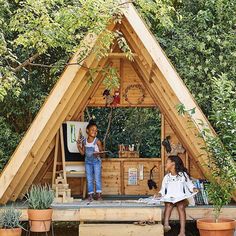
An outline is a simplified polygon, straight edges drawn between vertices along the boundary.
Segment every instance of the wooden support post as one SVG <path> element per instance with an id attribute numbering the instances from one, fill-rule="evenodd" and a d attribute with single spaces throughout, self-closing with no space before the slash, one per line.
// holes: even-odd
<path id="1" fill-rule="evenodd" d="M 58 146 L 59 142 L 59 132 L 57 132 L 56 137 L 56 141 L 54 151 L 54 156 L 53 169 L 52 182 L 52 186 L 55 182 L 56 172 L 58 157 L 58 152 L 59 144 Z"/>
<path id="2" fill-rule="evenodd" d="M 66 184 L 67 184 L 66 172 L 65 163 L 65 153 L 64 142 L 63 133 L 63 129 L 61 125 L 60 130 L 60 134 L 61 150 L 62 159 L 63 173 L 63 177 Z"/>
<path id="3" fill-rule="evenodd" d="M 124 178 L 125 180 L 124 175 L 124 161 L 121 161 L 120 164 L 120 177 L 121 183 L 120 190 L 120 194 L 123 195 L 125 194 L 125 185 L 124 180 L 125 182 Z"/>
<path id="4" fill-rule="evenodd" d="M 162 163 L 161 168 L 162 166 L 161 171 L 161 177 L 162 175 L 161 182 L 163 178 L 165 173 L 165 150 L 162 144 L 161 145 L 161 157 Z M 161 118 L 161 142 L 163 141 L 166 135 L 165 132 L 165 117 L 162 113 Z"/>
<path id="5" fill-rule="evenodd" d="M 81 180 L 83 184 L 83 199 L 87 198 L 86 197 L 86 193 L 87 187 L 86 177 L 83 177 L 85 178 L 81 178 L 83 179 Z"/>

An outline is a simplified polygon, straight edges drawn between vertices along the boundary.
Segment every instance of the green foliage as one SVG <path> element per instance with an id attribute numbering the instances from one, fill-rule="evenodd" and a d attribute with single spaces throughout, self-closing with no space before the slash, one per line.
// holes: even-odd
<path id="1" fill-rule="evenodd" d="M 221 212 L 221 208 L 226 205 L 230 202 L 234 192 L 236 188 L 236 167 L 232 161 L 232 157 L 222 144 L 221 140 L 217 137 L 213 137 L 209 134 L 203 133 L 206 141 L 206 146 L 204 149 L 208 152 L 209 156 L 208 160 L 209 160 L 208 166 L 210 169 L 212 177 L 211 183 L 207 186 L 207 191 L 210 202 L 214 205 L 214 210 L 215 222 L 217 222 L 219 218 Z"/>
<path id="2" fill-rule="evenodd" d="M 211 182 L 207 187 L 207 191 L 210 202 L 214 205 L 214 210 L 215 222 L 218 222 L 222 207 L 230 202 L 234 192 L 236 188 L 236 166 L 230 151 L 228 151 L 226 146 L 224 146 L 221 140 L 218 136 L 213 135 L 208 125 L 203 122 L 204 121 L 199 121 L 199 125 L 203 127 L 199 138 L 203 138 L 206 144 L 201 148 L 207 153 L 208 157 L 208 163 L 202 163 L 200 164 L 207 166 L 211 173 L 206 175 L 211 178 Z M 190 117 L 194 114 L 193 110 L 186 110 L 184 105 L 180 103 L 177 108 L 180 115 L 184 115 L 188 114 Z M 227 100 L 224 96 L 226 90 L 228 93 L 231 87 L 229 86 L 221 87 L 221 93 L 218 93 L 217 99 L 220 101 Z M 231 132 L 230 134 L 232 139 L 228 139 L 233 141 L 233 136 Z M 227 108 L 225 114 L 227 117 Z M 221 120 L 224 120 L 224 114 Z M 232 146 L 230 142 L 228 146 Z M 189 111 L 193 111 L 190 114 Z"/>
<path id="3" fill-rule="evenodd" d="M 113 111 L 111 127 L 106 143 L 106 148 L 117 156 L 118 156 L 118 145 L 120 144 L 129 145 L 133 144 L 140 145 L 140 155 L 143 157 L 160 157 L 161 137 L 161 119 L 159 110 L 155 108 L 113 108 Z M 110 112 L 110 108 L 89 108 L 90 115 L 94 115 L 99 131 L 98 135 L 99 139 L 103 140 L 106 132 L 108 121 L 108 117 Z"/>
<path id="4" fill-rule="evenodd" d="M 1 127 L 0 150 L 0 170 L 6 162 L 20 139 L 31 123 L 46 97 L 54 85 L 73 52 L 77 51 L 79 45 L 83 47 L 84 51 L 80 58 L 83 59 L 90 48 L 89 44 L 83 45 L 82 40 L 86 34 L 97 35 L 104 30 L 107 24 L 111 22 L 111 18 L 116 16 L 115 23 L 120 21 L 122 8 L 116 0 L 83 0 L 79 1 L 59 0 L 20 1 L 0 0 L 0 123 Z M 235 85 L 236 71 L 235 67 L 236 47 L 235 41 L 236 9 L 236 2 L 232 0 L 148 0 L 136 0 L 135 5 L 145 19 L 147 24 L 156 37 L 195 98 L 215 128 L 227 150 L 235 157 L 235 131 Z M 132 59 L 132 53 L 122 34 L 118 30 L 113 33 L 106 30 L 99 39 L 99 46 L 93 49 L 100 58 L 107 55 L 109 47 L 113 40 L 117 40 L 119 46 L 126 54 L 128 59 Z M 109 72 L 106 77 L 106 87 L 113 88 L 118 86 L 116 72 L 107 68 Z M 33 62 L 17 71 L 14 70 L 34 54 L 40 54 Z M 223 91 L 226 100 L 220 101 L 217 97 L 223 87 L 227 87 L 231 92 Z M 95 75 L 100 68 L 94 68 L 88 72 Z M 127 113 L 126 118 L 131 119 Z M 44 68 L 42 64 L 49 66 Z"/>
<path id="5" fill-rule="evenodd" d="M 169 6 L 174 7 L 174 11 L 168 12 L 168 18 L 173 22 L 164 28 L 152 7 L 156 5 L 155 1 L 140 1 L 141 10 L 147 22 L 163 48 L 188 87 L 204 111 L 207 116 L 212 109 L 212 88 L 214 85 L 212 78 L 220 76 L 222 72 L 227 80 L 235 80 L 236 76 L 236 69 L 235 65 L 236 57 L 235 31 L 236 19 L 236 2 L 233 0 L 194 0 L 176 1 L 167 1 Z"/>
<path id="6" fill-rule="evenodd" d="M 81 60 L 85 57 L 91 48 L 89 44 L 81 44 L 82 40 L 86 34 L 93 35 L 100 34 L 111 21 L 115 15 L 115 21 L 119 21 L 122 7 L 117 1 L 107 0 L 105 5 L 103 0 L 94 1 L 90 0 L 82 1 L 52 0 L 41 0 L 36 2 L 31 0 L 23 1 L 4 1 L 0 0 L 0 116 L 5 117 L 1 119 L 2 131 L 1 129 L 0 158 L 0 171 L 5 164 L 24 133 L 30 125 L 62 71 L 71 56 L 71 54 L 78 50 L 78 44 L 83 48 L 84 54 Z M 107 51 L 113 40 L 123 37 L 116 32 L 112 33 L 106 30 L 99 39 L 98 47 L 93 49 L 96 54 L 100 57 L 107 55 Z M 118 80 L 112 75 L 106 75 L 106 86 L 112 87 L 114 81 Z M 35 56 L 35 59 L 31 63 L 20 68 L 17 68 L 31 56 Z M 108 74 L 113 71 L 107 69 Z M 98 68 L 93 68 L 95 72 Z M 126 48 L 128 56 L 128 49 Z"/>
<path id="7" fill-rule="evenodd" d="M 20 223 L 20 218 L 22 213 L 18 210 L 13 208 L 13 206 L 11 207 L 5 208 L 1 211 L 0 216 L 0 228 L 6 229 L 21 228 L 22 228 L 21 224 Z"/>
<path id="8" fill-rule="evenodd" d="M 9 158 L 9 157 L 14 150 L 19 141 L 21 137 L 17 132 L 13 132 L 10 125 L 7 123 L 6 119 L 1 116 L 0 117 L 0 170 L 3 169 Z"/>
<path id="9" fill-rule="evenodd" d="M 210 119 L 215 126 L 218 134 L 225 147 L 235 160 L 236 162 L 236 141 L 235 137 L 236 133 L 236 89 L 235 82 L 226 78 L 225 74 L 223 74 L 217 78 L 213 78 L 212 95 L 212 111 L 210 115 Z"/>
<path id="10" fill-rule="evenodd" d="M 42 186 L 40 185 L 32 185 L 32 186 L 26 195 L 26 200 L 28 204 L 28 208 L 31 209 L 49 209 L 54 199 L 54 193 L 52 189 L 47 185 Z"/>

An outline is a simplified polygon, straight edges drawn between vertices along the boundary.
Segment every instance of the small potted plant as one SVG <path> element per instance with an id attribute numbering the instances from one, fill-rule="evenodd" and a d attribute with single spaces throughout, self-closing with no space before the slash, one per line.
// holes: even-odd
<path id="1" fill-rule="evenodd" d="M 0 235 L 3 236 L 20 236 L 22 232 L 22 227 L 20 223 L 21 212 L 20 211 L 13 208 L 14 207 L 10 207 L 2 210 L 2 211 L 0 214 Z"/>
<path id="2" fill-rule="evenodd" d="M 26 195 L 26 197 L 28 205 L 28 218 L 30 226 L 30 231 L 33 232 L 46 232 L 50 231 L 50 229 L 52 218 L 52 214 L 53 210 L 51 209 L 51 205 L 54 199 L 54 193 L 51 188 L 47 185 L 42 186 L 40 185 L 33 185 L 30 189 Z"/>
<path id="3" fill-rule="evenodd" d="M 208 197 L 214 208 L 214 218 L 202 219 L 197 220 L 197 226 L 199 230 L 201 236 L 206 236 L 210 235 L 219 236 L 233 236 L 235 231 L 236 223 L 234 219 L 230 219 L 220 218 L 221 209 L 225 205 L 229 204 L 235 190 L 235 185 L 236 171 L 235 166 L 231 166 L 229 159 L 232 158 L 222 145 L 218 137 L 212 137 L 208 136 L 206 140 L 207 148 L 208 153 L 210 153 L 209 160 L 209 167 L 211 171 L 212 177 L 211 181 L 207 188 Z"/>

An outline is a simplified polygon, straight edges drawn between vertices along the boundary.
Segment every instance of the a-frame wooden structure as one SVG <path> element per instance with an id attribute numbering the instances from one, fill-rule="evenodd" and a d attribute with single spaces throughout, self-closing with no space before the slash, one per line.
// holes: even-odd
<path id="1" fill-rule="evenodd" d="M 199 119 L 211 127 L 209 123 L 196 102 L 173 67 L 158 43 L 141 18 L 132 4 L 128 4 L 127 8 L 124 11 L 124 17 L 121 24 L 113 25 L 108 26 L 110 30 L 114 30 L 118 28 L 124 35 L 128 43 L 135 54 L 134 61 L 130 62 L 137 73 L 150 98 L 151 103 L 156 104 L 175 133 L 200 171 L 206 175 L 210 172 L 206 168 L 207 156 L 201 148 L 205 142 L 197 136 L 202 127 L 198 125 Z M 94 82 L 91 87 L 87 82 L 88 74 L 88 69 L 79 65 L 73 65 L 66 68 L 35 119 L 0 176 L 0 203 L 3 204 L 10 200 L 16 200 L 21 194 L 25 192 L 38 176 L 43 173 L 43 167 L 52 160 L 58 131 L 62 123 L 66 120 L 76 120 L 82 115 L 86 106 L 97 103 L 93 98 L 96 94 L 103 78 L 101 73 L 96 73 Z M 102 58 L 99 62 L 94 54 L 89 54 L 83 62 L 83 64 L 90 68 L 106 66 L 110 57 Z M 196 112 L 191 118 L 187 115 L 179 115 L 177 111 L 176 106 L 181 103 L 185 105 L 186 109 L 196 108 Z M 84 40 L 89 40 L 87 43 L 93 47 L 96 43 L 96 37 L 89 36 Z M 79 56 L 80 50 L 73 57 L 70 62 L 75 64 Z M 113 53 L 113 56 L 122 57 L 122 53 Z"/>

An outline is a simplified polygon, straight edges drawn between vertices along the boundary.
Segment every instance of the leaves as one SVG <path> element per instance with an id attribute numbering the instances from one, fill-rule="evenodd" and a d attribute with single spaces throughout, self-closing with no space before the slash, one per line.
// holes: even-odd
<path id="1" fill-rule="evenodd" d="M 159 110 L 151 108 L 113 108 L 113 114 L 110 131 L 106 142 L 106 146 L 109 151 L 113 152 L 116 157 L 118 156 L 118 145 L 123 143 L 125 145 L 132 145 L 130 144 L 140 145 L 140 155 L 144 157 L 160 157 L 161 137 L 161 121 L 160 114 Z M 98 126 L 99 130 L 98 137 L 103 140 L 106 131 L 110 109 L 108 108 L 90 108 L 88 112 L 96 117 L 96 122 Z"/>

